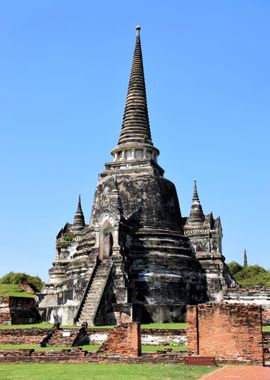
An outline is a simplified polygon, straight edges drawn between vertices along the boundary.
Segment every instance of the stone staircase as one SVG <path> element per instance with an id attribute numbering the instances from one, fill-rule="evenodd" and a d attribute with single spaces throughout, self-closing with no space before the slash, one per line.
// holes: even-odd
<path id="1" fill-rule="evenodd" d="M 112 265 L 111 261 L 107 260 L 101 261 L 103 262 L 98 262 L 90 285 L 85 295 L 81 309 L 78 319 L 78 324 L 86 322 L 90 325 L 94 325 L 94 320 L 104 291 L 106 286 L 109 275 L 111 271 Z"/>

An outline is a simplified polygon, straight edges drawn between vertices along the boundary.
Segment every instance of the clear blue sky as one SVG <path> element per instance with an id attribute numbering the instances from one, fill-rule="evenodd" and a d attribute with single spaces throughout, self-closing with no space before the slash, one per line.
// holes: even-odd
<path id="1" fill-rule="evenodd" d="M 85 216 L 89 220 L 97 178 L 117 141 L 121 125 L 135 39 L 135 25 L 140 24 L 151 127 L 154 143 L 161 151 L 159 163 L 165 170 L 165 176 L 176 184 L 182 212 L 186 216 L 190 209 L 193 187 L 193 178 L 197 177 L 199 194 L 204 211 L 221 217 L 224 235 L 223 252 L 228 261 L 235 260 L 242 262 L 244 248 L 247 248 L 249 264 L 259 263 L 269 268 L 269 250 L 270 184 L 269 178 L 270 66 L 270 0 L 170 1 L 145 0 L 127 1 L 10 0 L 0 2 L 0 126 L 1 130 L 0 163 L 1 184 L 0 191 L 1 275 L 9 271 L 24 271 L 47 279 L 47 274 L 55 255 L 55 236 L 67 221 L 72 222 L 77 203 L 77 197 L 80 192 Z"/>

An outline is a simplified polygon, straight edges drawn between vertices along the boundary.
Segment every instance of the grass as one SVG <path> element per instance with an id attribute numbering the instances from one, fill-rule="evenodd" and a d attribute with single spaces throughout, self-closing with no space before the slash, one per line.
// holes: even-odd
<path id="1" fill-rule="evenodd" d="M 11 380 L 19 379 L 22 380 L 51 380 L 55 379 L 60 380 L 78 379 L 83 380 L 106 380 L 110 379 L 117 380 L 146 380 L 150 379 L 157 380 L 172 380 L 176 379 L 195 380 L 215 369 L 203 366 L 165 365 L 157 365 L 137 364 L 133 365 L 115 364 L 42 364 L 4 364 L 0 365 L 0 379 Z"/>
<path id="2" fill-rule="evenodd" d="M 263 326 L 263 331 L 266 332 L 270 332 L 270 326 Z"/>
<path id="3" fill-rule="evenodd" d="M 19 285 L 15 284 L 0 284 L 0 296 L 6 296 L 19 297 L 34 298 L 34 295 L 30 293 L 25 292 Z"/>
<path id="4" fill-rule="evenodd" d="M 48 323 L 35 323 L 37 324 L 32 324 L 14 325 L 1 325 L 0 323 L 0 329 L 9 329 L 26 328 L 52 328 L 53 325 Z"/>

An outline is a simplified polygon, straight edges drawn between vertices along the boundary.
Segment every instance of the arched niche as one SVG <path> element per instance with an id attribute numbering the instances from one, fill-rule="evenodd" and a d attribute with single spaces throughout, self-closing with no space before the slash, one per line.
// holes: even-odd
<path id="1" fill-rule="evenodd" d="M 110 222 L 109 221 L 105 221 L 101 227 L 100 230 L 100 242 L 99 259 L 102 260 L 107 259 L 112 255 L 113 251 L 113 243 L 114 245 L 113 236 L 113 228 Z"/>

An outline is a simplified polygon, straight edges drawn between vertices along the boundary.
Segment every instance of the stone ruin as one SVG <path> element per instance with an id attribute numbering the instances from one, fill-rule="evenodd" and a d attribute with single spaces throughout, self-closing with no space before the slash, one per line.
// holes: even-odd
<path id="1" fill-rule="evenodd" d="M 269 364 L 270 333 L 262 332 L 262 306 L 250 305 L 232 305 L 221 303 L 212 303 L 208 304 L 187 305 L 187 330 L 158 330 L 145 329 L 141 331 L 139 323 L 123 323 L 112 329 L 87 328 L 86 324 L 80 328 L 61 328 L 57 325 L 52 329 L 31 328 L 25 329 L 0 329 L 0 344 L 38 344 L 52 348 L 47 351 L 35 349 L 0 350 L 0 363 L 20 362 L 55 363 L 119 363 L 177 364 L 183 363 L 187 365 L 214 365 L 218 363 L 260 365 Z M 187 351 L 175 351 L 171 348 L 163 347 L 159 350 L 153 348 L 152 352 L 142 352 L 142 343 L 147 344 L 152 340 L 152 345 L 164 346 L 166 339 L 175 339 L 176 346 L 182 343 L 178 340 L 180 331 L 187 344 Z M 91 343 L 100 344 L 99 349 L 90 351 L 79 346 Z M 62 350 L 54 349 L 58 346 L 65 346 Z M 100 342 L 100 335 L 104 335 Z"/>
<path id="2" fill-rule="evenodd" d="M 222 228 L 220 218 L 214 218 L 212 213 L 205 215 L 201 206 L 195 181 L 190 216 L 182 217 L 176 190 L 174 184 L 164 177 L 164 171 L 158 162 L 159 151 L 154 145 L 151 135 L 147 104 L 140 35 L 140 27 L 137 27 L 135 48 L 126 101 L 122 126 L 118 143 L 112 151 L 113 160 L 105 164 L 105 170 L 100 174 L 95 194 L 91 218 L 89 224 L 85 223 L 80 198 L 73 223 L 68 223 L 60 230 L 56 240 L 56 257 L 49 272 L 49 280 L 40 296 L 39 310 L 44 321 L 52 322 L 56 319 L 65 324 L 81 324 L 84 320 L 90 325 L 113 324 L 121 322 L 167 322 L 183 320 L 186 305 L 221 300 L 225 290 L 234 283 L 226 265 L 222 250 Z"/>
<path id="3" fill-rule="evenodd" d="M 264 365 L 265 359 L 269 360 L 269 350 L 268 333 L 263 333 L 262 328 L 262 307 L 257 305 L 226 304 L 224 303 L 209 303 L 211 304 L 191 305 L 187 305 L 187 348 L 189 353 L 194 355 L 214 357 L 219 363 L 230 363 Z"/>
<path id="4" fill-rule="evenodd" d="M 37 323 L 41 321 L 40 316 L 38 312 L 36 302 L 34 298 L 23 297 L 7 296 L 0 296 L 0 324 L 4 324 L 8 325 L 15 324 L 26 324 Z"/>

